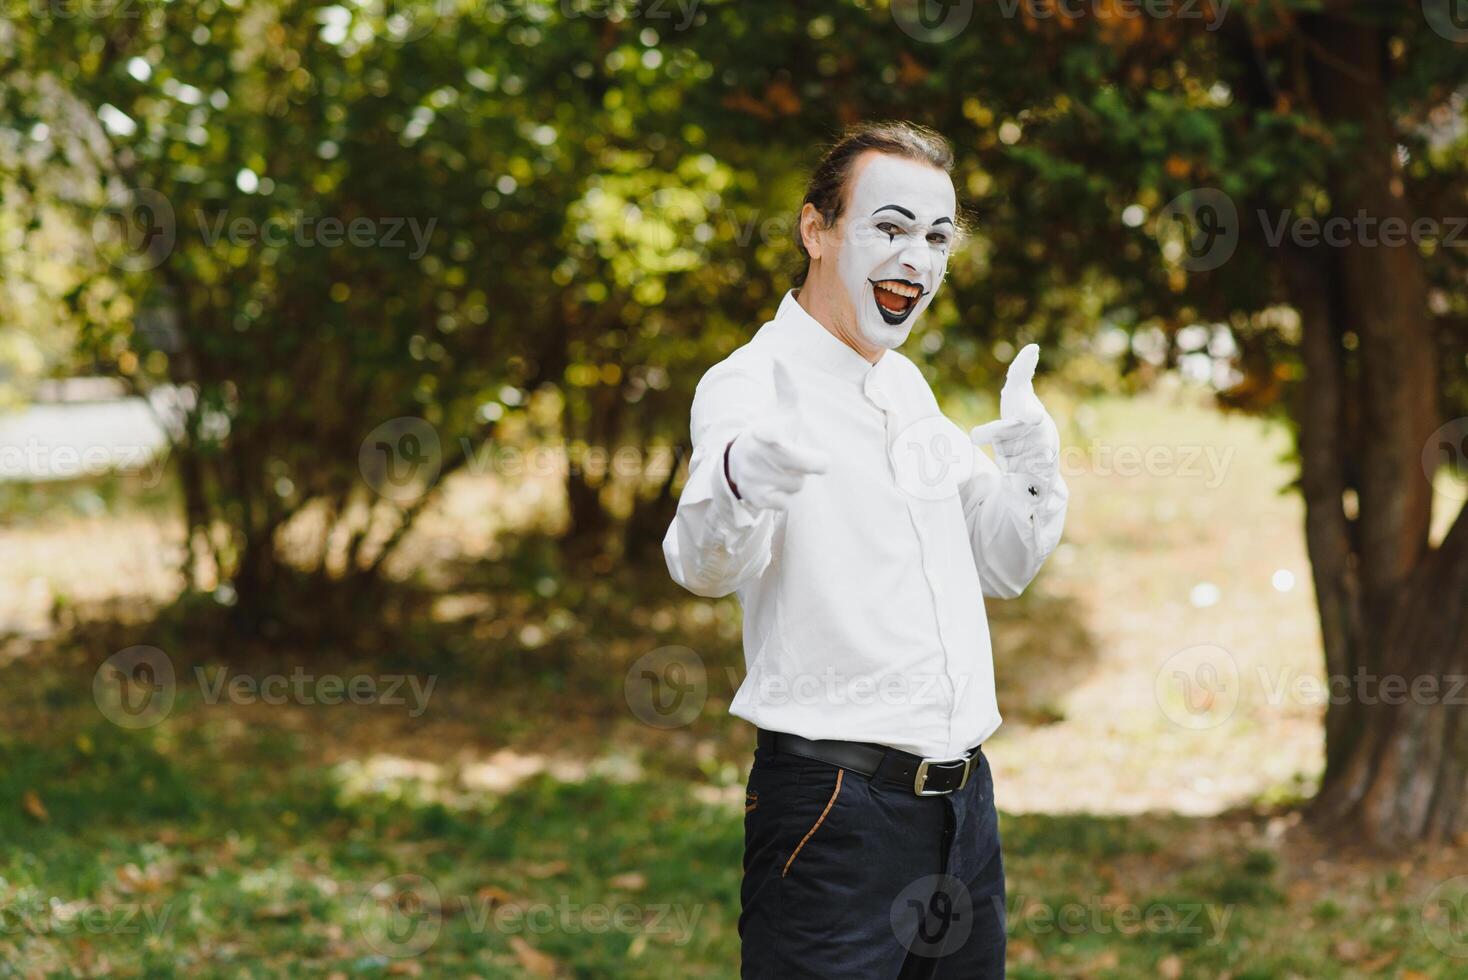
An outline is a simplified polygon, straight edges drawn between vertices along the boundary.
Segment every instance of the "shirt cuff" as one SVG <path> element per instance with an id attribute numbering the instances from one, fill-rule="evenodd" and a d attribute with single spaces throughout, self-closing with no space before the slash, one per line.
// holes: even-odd
<path id="1" fill-rule="evenodd" d="M 754 526 L 758 519 L 761 511 L 736 495 L 725 475 L 721 457 L 719 468 L 714 475 L 715 489 L 712 497 L 715 513 L 722 523 L 741 531 Z"/>
<path id="2" fill-rule="evenodd" d="M 716 456 L 707 460 L 707 464 L 695 468 L 683 493 L 681 507 L 707 500 L 712 527 L 726 546 L 731 546 L 747 531 L 756 525 L 762 512 L 745 501 L 736 497 L 724 474 L 723 446 L 719 446 Z"/>

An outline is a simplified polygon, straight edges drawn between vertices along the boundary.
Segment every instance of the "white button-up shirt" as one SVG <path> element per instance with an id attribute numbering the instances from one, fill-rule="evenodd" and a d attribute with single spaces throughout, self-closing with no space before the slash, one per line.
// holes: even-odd
<path id="1" fill-rule="evenodd" d="M 1001 472 L 941 411 L 919 368 L 897 351 L 886 351 L 873 366 L 808 315 L 791 292 L 752 340 L 708 371 L 697 387 L 692 409 L 690 473 L 663 548 L 672 578 L 697 595 L 716 597 L 737 591 L 744 613 L 743 638 L 747 673 L 730 707 L 731 713 L 766 729 L 813 738 L 875 742 L 932 758 L 953 758 L 988 738 L 1000 725 L 984 596 L 1014 597 L 1027 586 L 1060 539 L 1069 492 L 1057 471 L 1047 481 Z M 724 449 L 747 425 L 775 407 L 773 365 L 777 360 L 789 369 L 799 391 L 800 444 L 829 452 L 832 462 L 826 473 L 808 477 L 787 511 L 754 509 L 734 495 L 723 472 Z"/>

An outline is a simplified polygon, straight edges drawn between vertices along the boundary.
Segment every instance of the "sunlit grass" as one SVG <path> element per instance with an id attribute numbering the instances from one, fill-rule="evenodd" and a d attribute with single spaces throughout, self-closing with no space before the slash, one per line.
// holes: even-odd
<path id="1" fill-rule="evenodd" d="M 471 484 L 450 497 L 476 503 L 433 520 L 456 540 L 426 577 L 453 590 L 377 649 L 293 650 L 287 636 L 235 671 L 395 669 L 437 678 L 430 709 L 208 703 L 192 669 L 215 667 L 207 639 L 185 620 L 62 638 L 0 666 L 0 899 L 0 977 L 113 975 L 158 977 L 427 976 L 731 977 L 737 974 L 742 783 L 750 752 L 748 728 L 724 714 L 743 672 L 736 607 L 687 597 L 655 573 L 563 577 L 535 542 L 473 563 L 457 549 L 484 536 L 459 526 L 496 492 Z M 1318 767 L 1319 711 L 1308 704 L 1271 702 L 1253 679 L 1225 724 L 1199 731 L 1180 730 L 1160 708 L 1153 682 L 1167 655 L 1193 642 L 1225 645 L 1245 670 L 1320 671 L 1296 497 L 1277 493 L 1290 477 L 1287 434 L 1253 419 L 1220 417 L 1185 392 L 1069 405 L 1073 503 L 1066 544 L 1022 601 L 991 604 L 1004 726 L 991 746 L 1008 876 L 1012 977 L 1453 977 L 1468 973 L 1426 939 L 1423 900 L 1434 883 L 1466 867 L 1461 847 L 1370 860 L 1304 834 L 1288 807 L 1309 794 Z M 7 538 L 59 594 L 130 594 L 99 570 L 156 538 L 129 516 L 30 524 Z M 174 711 L 155 728 L 127 732 L 102 719 L 91 699 L 92 672 L 106 655 L 137 641 L 165 647 L 184 681 Z M 645 652 L 671 643 L 693 647 L 707 666 L 708 705 L 690 727 L 664 732 L 645 727 L 627 712 L 621 691 L 626 668 Z M 1124 474 L 1100 456 L 1123 446 L 1168 448 L 1215 447 L 1192 472 Z M 1280 567 L 1295 574 L 1288 591 L 1271 579 Z"/>
<path id="2" fill-rule="evenodd" d="M 0 829 L 5 835 L 0 891 L 13 920 L 29 923 L 0 937 L 6 975 L 26 976 L 23 967 L 78 971 L 103 963 L 117 976 L 403 975 L 515 977 L 551 963 L 570 976 L 733 977 L 742 832 L 738 799 L 693 793 L 687 783 L 650 770 L 638 778 L 529 776 L 506 793 L 469 789 L 445 769 L 380 759 L 355 766 L 320 766 L 305 741 L 264 732 L 245 737 L 210 738 L 211 720 L 170 719 L 185 735 L 136 734 L 120 739 L 100 726 L 28 742 L 7 741 L 0 755 Z M 1014 976 L 1355 976 L 1356 964 L 1389 955 L 1394 969 L 1453 976 L 1420 931 L 1420 886 L 1388 868 L 1366 864 L 1359 882 L 1375 896 L 1367 903 L 1289 896 L 1293 869 L 1262 821 L 1040 814 L 1003 817 Z M 44 802 L 43 819 L 28 811 L 27 793 Z M 96 931 L 69 930 L 89 916 Z M 430 789 L 455 785 L 449 797 Z"/>

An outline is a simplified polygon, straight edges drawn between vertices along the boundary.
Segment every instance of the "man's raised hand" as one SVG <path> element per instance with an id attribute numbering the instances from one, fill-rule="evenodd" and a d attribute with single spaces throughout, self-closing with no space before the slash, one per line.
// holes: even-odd
<path id="1" fill-rule="evenodd" d="M 1033 377 L 1039 354 L 1038 344 L 1028 344 L 1018 353 L 1010 364 L 1000 399 L 1000 419 L 976 427 L 970 432 L 974 445 L 993 444 L 997 463 L 1003 473 L 1022 473 L 1031 479 L 1031 494 L 1037 496 L 1045 491 L 1058 468 L 1060 441 L 1056 425 L 1037 397 L 1033 385 Z"/>
<path id="2" fill-rule="evenodd" d="M 776 402 L 774 411 L 756 420 L 728 445 L 726 460 L 729 481 L 737 496 L 755 508 L 786 510 L 808 476 L 826 472 L 830 461 L 829 454 L 817 448 L 802 445 L 798 391 L 795 383 L 785 366 L 776 360 L 774 364 L 774 383 Z"/>

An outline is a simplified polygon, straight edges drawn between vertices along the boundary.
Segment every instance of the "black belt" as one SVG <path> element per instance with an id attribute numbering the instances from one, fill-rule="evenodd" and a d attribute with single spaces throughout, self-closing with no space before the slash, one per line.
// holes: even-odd
<path id="1" fill-rule="evenodd" d="M 878 744 L 841 740 L 813 740 L 790 734 L 758 729 L 758 747 L 774 754 L 790 754 L 818 761 L 904 786 L 920 796 L 944 795 L 964 788 L 982 746 L 971 747 L 961 758 L 941 760 L 929 759 Z"/>

